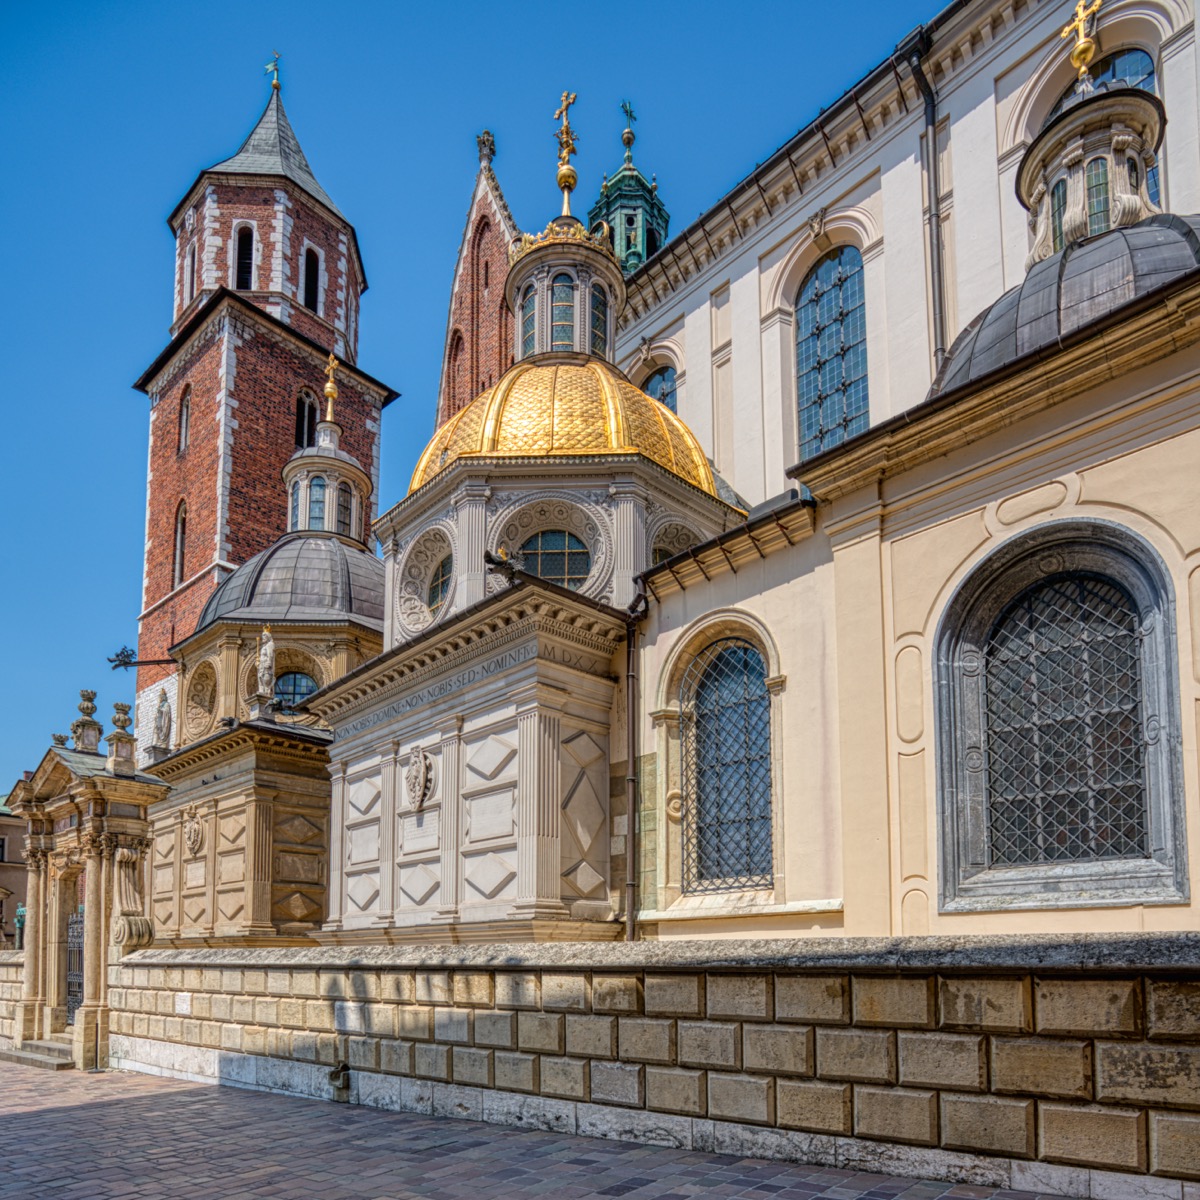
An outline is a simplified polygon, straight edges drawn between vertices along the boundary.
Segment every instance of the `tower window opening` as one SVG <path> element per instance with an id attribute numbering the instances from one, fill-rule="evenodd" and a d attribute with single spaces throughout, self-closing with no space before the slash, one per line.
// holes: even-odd
<path id="1" fill-rule="evenodd" d="M 1051 193 L 1051 219 L 1053 252 L 1057 252 L 1062 250 L 1064 246 L 1064 215 L 1066 206 L 1067 190 L 1066 180 L 1059 180 L 1054 186 Z"/>
<path id="2" fill-rule="evenodd" d="M 668 365 L 656 369 L 645 382 L 642 389 L 645 393 L 661 403 L 673 412 L 677 412 L 676 393 L 676 369 L 672 366 Z"/>
<path id="3" fill-rule="evenodd" d="M 185 267 L 184 294 L 184 304 L 190 303 L 196 292 L 196 248 L 194 242 L 188 249 Z"/>
<path id="4" fill-rule="evenodd" d="M 536 295 L 534 287 L 531 283 L 526 289 L 521 304 L 521 333 L 522 339 L 521 347 L 522 358 L 533 354 L 536 347 Z"/>
<path id="5" fill-rule="evenodd" d="M 235 286 L 237 290 L 250 290 L 253 286 L 254 232 L 250 227 L 243 226 L 238 232 L 236 242 L 236 279 Z"/>
<path id="6" fill-rule="evenodd" d="M 483 288 L 486 290 L 489 286 L 489 262 L 485 259 L 482 265 L 483 266 L 482 277 Z"/>
<path id="7" fill-rule="evenodd" d="M 295 439 L 297 448 L 307 448 L 315 445 L 316 437 L 316 426 L 318 422 L 319 411 L 317 401 L 310 393 L 304 392 L 297 398 L 296 407 L 296 422 Z"/>
<path id="8" fill-rule="evenodd" d="M 647 250 L 647 258 L 652 257 L 657 253 L 660 248 L 658 234 L 653 228 L 647 230 L 646 240 Z"/>
<path id="9" fill-rule="evenodd" d="M 352 536 L 352 492 L 349 484 L 343 482 L 337 486 L 337 519 L 336 528 L 338 533 L 347 536 Z"/>
<path id="10" fill-rule="evenodd" d="M 315 530 L 325 530 L 325 500 L 326 484 L 324 478 L 320 476 L 314 476 L 309 483 L 309 501 L 308 528 Z"/>
<path id="11" fill-rule="evenodd" d="M 177 509 L 175 525 L 173 576 L 173 587 L 177 588 L 181 585 L 186 577 L 186 546 L 187 516 L 186 501 L 181 501 Z"/>
<path id="12" fill-rule="evenodd" d="M 1095 236 L 1107 232 L 1110 227 L 1108 168 L 1107 158 L 1098 157 L 1088 161 L 1085 172 L 1085 178 L 1087 198 L 1088 236 Z"/>
<path id="13" fill-rule="evenodd" d="M 190 385 L 184 387 L 180 402 L 178 421 L 178 435 L 177 452 L 181 454 L 187 450 L 189 441 L 190 429 Z"/>
<path id="14" fill-rule="evenodd" d="M 294 530 L 299 529 L 300 519 L 300 492 L 301 490 L 299 481 L 295 481 L 292 485 L 291 491 L 290 510 L 290 518 L 289 529 Z"/>
<path id="15" fill-rule="evenodd" d="M 303 305 L 314 312 L 318 312 L 320 260 L 316 250 L 309 248 L 305 254 L 303 300 Z"/>
<path id="16" fill-rule="evenodd" d="M 604 357 L 607 353 L 607 339 L 608 309 L 607 294 L 603 286 L 595 283 L 592 288 L 591 327 L 591 352 L 595 355 Z"/>
<path id="17" fill-rule="evenodd" d="M 557 351 L 568 351 L 574 349 L 574 283 L 570 275 L 560 274 L 554 278 L 552 285 L 552 310 L 551 349 Z"/>

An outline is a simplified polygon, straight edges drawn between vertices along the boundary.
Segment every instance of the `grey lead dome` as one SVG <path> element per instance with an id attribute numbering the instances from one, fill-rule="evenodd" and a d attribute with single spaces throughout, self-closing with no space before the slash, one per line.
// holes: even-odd
<path id="1" fill-rule="evenodd" d="M 385 575 L 383 563 L 367 550 L 354 548 L 332 534 L 313 531 L 290 533 L 240 566 L 222 582 L 205 605 L 195 630 L 199 632 L 218 621 L 229 620 L 260 623 L 283 622 L 344 622 L 350 619 L 377 631 L 382 631 Z"/>
<path id="2" fill-rule="evenodd" d="M 1098 322 L 1123 307 L 1200 267 L 1200 217 L 1157 214 L 1136 224 L 1075 243 L 1032 266 L 1021 285 L 1011 289 L 975 318 L 954 341 L 930 390 L 929 399 L 981 380 Z"/>

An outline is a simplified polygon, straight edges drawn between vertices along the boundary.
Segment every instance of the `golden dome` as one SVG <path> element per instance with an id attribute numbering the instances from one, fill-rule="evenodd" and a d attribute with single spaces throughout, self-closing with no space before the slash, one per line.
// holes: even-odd
<path id="1" fill-rule="evenodd" d="M 504 374 L 495 386 L 485 391 L 438 430 L 417 463 L 409 492 L 421 487 L 456 460 L 465 457 L 541 457 L 557 455 L 640 454 L 710 495 L 718 495 L 707 458 L 693 434 L 675 414 L 631 384 L 616 368 L 600 359 L 579 357 L 575 362 L 557 354 L 552 361 L 530 359 L 517 363 Z"/>

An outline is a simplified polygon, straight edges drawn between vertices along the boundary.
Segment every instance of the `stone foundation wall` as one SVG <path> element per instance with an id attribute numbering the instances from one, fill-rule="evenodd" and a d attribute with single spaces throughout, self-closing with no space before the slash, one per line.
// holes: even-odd
<path id="1" fill-rule="evenodd" d="M 1112 1200 L 1200 1200 L 1200 1147 L 1200 934 L 1165 937 L 935 939 L 690 943 L 232 951 L 142 951 L 110 968 L 112 1065 L 406 1110 Z M 329 1070 L 344 1061 L 351 1068 L 340 1091 Z"/>
<path id="2" fill-rule="evenodd" d="M 22 974 L 24 958 L 24 951 L 5 950 L 0 952 L 0 1046 L 12 1046 L 14 1039 L 14 1026 L 17 1004 L 22 994 Z"/>

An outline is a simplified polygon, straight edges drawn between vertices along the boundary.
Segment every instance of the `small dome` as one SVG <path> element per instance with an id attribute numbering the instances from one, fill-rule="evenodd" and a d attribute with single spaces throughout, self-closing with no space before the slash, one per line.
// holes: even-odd
<path id="1" fill-rule="evenodd" d="M 529 357 L 510 368 L 493 387 L 485 391 L 437 431 L 418 462 L 409 489 L 414 492 L 455 461 L 467 457 L 537 457 L 581 455 L 640 454 L 710 495 L 718 495 L 711 466 L 695 436 L 673 412 L 635 387 L 619 370 L 597 357 L 557 354 Z"/>
<path id="2" fill-rule="evenodd" d="M 197 633 L 218 621 L 231 620 L 264 624 L 276 622 L 355 622 L 382 631 L 385 571 L 382 561 L 366 550 L 353 547 L 332 534 L 308 531 L 289 534 L 244 563 L 222 582 L 205 605 L 196 628 Z"/>
<path id="3" fill-rule="evenodd" d="M 1112 314 L 1128 304 L 1194 270 L 1200 265 L 1200 216 L 1184 217 L 1161 214 L 1072 245 L 1032 266 L 1022 283 L 1010 290 L 974 319 L 958 336 L 944 360 L 929 393 L 930 398 L 956 390 L 1050 347 Z"/>

